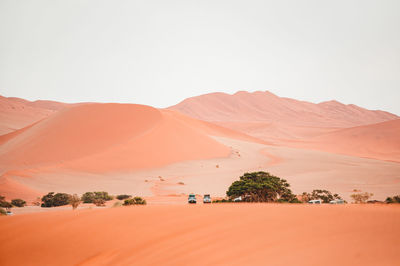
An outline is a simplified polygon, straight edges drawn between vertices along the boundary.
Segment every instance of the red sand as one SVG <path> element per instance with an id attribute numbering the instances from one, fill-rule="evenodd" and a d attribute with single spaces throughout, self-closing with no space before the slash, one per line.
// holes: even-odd
<path id="1" fill-rule="evenodd" d="M 400 120 L 398 116 L 386 112 L 367 110 L 354 105 L 345 105 L 336 101 L 332 101 L 315 104 L 276 96 L 271 93 L 258 91 L 253 93 L 239 92 L 233 95 L 222 93 L 213 93 L 190 98 L 170 108 L 199 119 L 212 122 L 279 145 L 312 149 L 363 157 L 400 162 Z"/>
<path id="2" fill-rule="evenodd" d="M 0 265 L 6 265 L 398 265 L 400 258 L 400 249 L 398 243 L 400 235 L 400 206 L 364 205 L 329 206 L 260 204 L 214 204 L 206 206 L 153 206 L 127 207 L 99 210 L 58 211 L 46 213 L 28 214 L 11 217 L 0 217 Z"/>
<path id="3" fill-rule="evenodd" d="M 169 111 L 160 111 L 154 108 L 142 105 L 116 104 L 86 104 L 62 110 L 48 119 L 44 120 L 28 129 L 23 129 L 11 139 L 2 145 L 0 156 L 0 165 L 7 169 L 17 169 L 24 166 L 37 167 L 59 164 L 66 165 L 70 168 L 98 172 L 114 170 L 136 169 L 160 166 L 179 161 L 229 156 L 230 151 L 228 147 L 223 146 L 199 130 L 193 128 L 189 118 L 184 121 Z"/>
<path id="4" fill-rule="evenodd" d="M 231 95 L 224 93 L 212 93 L 186 99 L 180 103 L 169 108 L 175 110 L 179 111 L 192 117 L 203 120 L 217 122 L 278 122 L 293 126 L 324 127 L 348 127 L 376 123 L 400 118 L 398 116 L 384 111 L 372 111 L 353 105 L 345 105 L 335 101 L 324 102 L 319 104 L 315 104 L 277 96 L 267 91 L 263 92 L 259 91 L 252 93 L 241 91 Z"/>
<path id="5" fill-rule="evenodd" d="M 400 119 L 380 123 L 344 129 L 339 130 L 317 136 L 301 143 L 293 143 L 293 146 L 316 149 L 331 152 L 363 157 L 372 158 L 391 161 L 400 162 Z"/>
<path id="6" fill-rule="evenodd" d="M 49 116 L 50 115 L 68 105 L 66 104 L 57 102 L 49 101 L 39 101 L 31 102 L 23 99 L 10 97 L 11 98 L 7 98 L 0 95 L 0 135 L 12 132 L 18 129 L 22 128 L 40 120 Z"/>

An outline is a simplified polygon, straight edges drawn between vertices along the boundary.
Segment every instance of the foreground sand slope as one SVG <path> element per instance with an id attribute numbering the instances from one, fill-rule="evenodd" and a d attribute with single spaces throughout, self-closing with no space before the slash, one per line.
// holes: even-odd
<path id="1" fill-rule="evenodd" d="M 49 213 L 29 214 L 11 217 L 0 217 L 0 265 L 7 265 L 322 265 L 397 265 L 400 260 L 400 252 L 398 241 L 400 234 L 400 206 L 373 206 L 369 205 L 327 206 L 260 204 L 214 204 L 206 206 L 159 206 L 127 207 L 99 210 L 62 211 Z"/>

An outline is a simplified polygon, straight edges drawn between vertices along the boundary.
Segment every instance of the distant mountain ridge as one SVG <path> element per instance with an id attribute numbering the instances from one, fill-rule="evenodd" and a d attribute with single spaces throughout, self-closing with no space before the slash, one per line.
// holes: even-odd
<path id="1" fill-rule="evenodd" d="M 169 108 L 178 111 L 195 118 L 208 121 L 219 122 L 258 122 L 281 123 L 289 124 L 292 126 L 301 126 L 332 127 L 343 128 L 371 124 L 383 122 L 400 118 L 396 115 L 388 112 L 377 110 L 368 110 L 352 104 L 346 105 L 336 101 L 328 101 L 317 104 L 288 98 L 280 97 L 267 91 L 257 91 L 252 93 L 244 91 L 240 91 L 232 95 L 224 93 L 212 93 L 189 98 Z"/>

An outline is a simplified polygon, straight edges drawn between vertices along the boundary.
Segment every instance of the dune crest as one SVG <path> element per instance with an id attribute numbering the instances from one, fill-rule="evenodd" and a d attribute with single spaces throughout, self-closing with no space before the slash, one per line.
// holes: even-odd
<path id="1" fill-rule="evenodd" d="M 22 128 L 49 116 L 59 110 L 67 106 L 68 104 L 51 101 L 37 101 L 31 102 L 23 99 L 12 97 L 7 98 L 7 97 L 0 96 L 0 135 L 6 134 Z"/>
<path id="2" fill-rule="evenodd" d="M 62 165 L 70 168 L 96 172 L 129 169 L 135 169 L 160 166 L 177 161 L 222 157 L 229 155 L 230 149 L 214 140 L 203 131 L 192 128 L 190 119 L 183 120 L 168 111 L 161 111 L 148 106 L 128 104 L 85 104 L 62 110 L 53 116 L 38 123 L 27 129 L 23 129 L 13 137 L 6 140 L 0 148 L 0 166 L 10 169 L 26 166 L 33 167 L 39 167 L 51 165 Z"/>

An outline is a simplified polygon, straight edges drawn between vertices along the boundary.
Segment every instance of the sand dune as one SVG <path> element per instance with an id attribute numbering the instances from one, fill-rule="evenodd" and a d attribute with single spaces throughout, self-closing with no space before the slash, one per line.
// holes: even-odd
<path id="1" fill-rule="evenodd" d="M 336 131 L 318 136 L 305 143 L 298 143 L 298 146 L 317 149 L 332 152 L 364 157 L 400 162 L 400 119 L 371 125 L 369 125 L 349 128 Z"/>
<path id="2" fill-rule="evenodd" d="M 372 111 L 353 105 L 345 105 L 336 101 L 323 102 L 318 104 L 286 98 L 279 97 L 267 91 L 263 92 L 259 91 L 252 93 L 241 91 L 231 95 L 224 93 L 213 93 L 189 98 L 174 106 L 169 109 L 177 110 L 192 117 L 206 121 L 221 122 L 279 122 L 294 126 L 323 127 L 347 127 L 377 123 L 399 118 L 398 116 L 384 111 Z"/>
<path id="3" fill-rule="evenodd" d="M 27 129 L 23 129 L 0 146 L 0 164 L 6 169 L 14 169 L 22 167 L 42 167 L 52 165 L 62 165 L 74 169 L 98 172 L 114 170 L 134 169 L 156 167 L 177 161 L 201 159 L 228 156 L 231 150 L 207 136 L 214 131 L 219 134 L 213 124 L 205 132 L 206 122 L 201 130 L 192 125 L 190 117 L 184 120 L 170 111 L 161 111 L 151 107 L 139 105 L 119 104 L 87 104 L 65 109 Z"/>
<path id="4" fill-rule="evenodd" d="M 176 265 L 364 265 L 398 265 L 400 258 L 398 245 L 400 210 L 399 206 L 362 206 L 358 205 L 340 206 L 321 206 L 265 204 L 214 204 L 207 206 L 163 206 L 123 207 L 114 209 L 65 211 L 31 214 L 0 218 L 0 261 L 2 265 Z"/>
<path id="5" fill-rule="evenodd" d="M 12 132 L 18 129 L 20 129 L 40 120 L 47 117 L 57 111 L 65 107 L 67 104 L 51 101 L 37 101 L 31 102 L 23 99 L 17 98 L 12 97 L 8 98 L 0 96 L 0 135 Z"/>
<path id="6" fill-rule="evenodd" d="M 170 109 L 177 110 L 188 115 L 245 133 L 257 138 L 285 146 L 307 148 L 357 156 L 387 160 L 399 161 L 400 150 L 399 145 L 399 116 L 381 111 L 372 111 L 353 105 L 345 105 L 336 101 L 332 101 L 315 104 L 276 96 L 269 92 L 258 92 L 253 93 L 241 92 L 231 95 L 220 93 L 207 94 L 187 99 L 177 105 L 170 107 Z"/>

